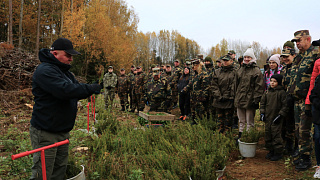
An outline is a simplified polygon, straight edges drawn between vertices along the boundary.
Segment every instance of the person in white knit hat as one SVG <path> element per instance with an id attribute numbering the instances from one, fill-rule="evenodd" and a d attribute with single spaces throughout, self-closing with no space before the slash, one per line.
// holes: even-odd
<path id="1" fill-rule="evenodd" d="M 236 82 L 235 84 L 236 88 L 236 92 L 234 104 L 237 109 L 237 115 L 239 119 L 239 139 L 241 136 L 246 124 L 247 126 L 247 130 L 254 126 L 254 117 L 256 109 L 259 109 L 259 103 L 264 91 L 264 87 L 263 76 L 259 68 L 256 63 L 256 58 L 252 48 L 248 48 L 246 52 L 244 53 L 243 58 L 244 56 L 243 64 L 236 74 Z"/>
<path id="2" fill-rule="evenodd" d="M 270 84 L 270 79 L 273 74 L 280 74 L 280 72 L 283 67 L 280 63 L 280 54 L 276 54 L 272 55 L 269 59 L 269 63 L 268 61 L 269 66 L 268 66 L 269 68 L 265 71 L 264 75 L 265 89 L 266 90 L 267 90 Z"/>

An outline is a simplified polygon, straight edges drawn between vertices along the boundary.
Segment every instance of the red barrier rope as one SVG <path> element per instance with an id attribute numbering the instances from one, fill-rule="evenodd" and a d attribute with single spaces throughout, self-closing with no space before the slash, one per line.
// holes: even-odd
<path id="1" fill-rule="evenodd" d="M 87 130 L 89 134 L 89 122 L 90 116 L 89 118 L 90 114 L 90 104 L 88 101 L 87 107 L 88 111 L 87 116 Z"/>

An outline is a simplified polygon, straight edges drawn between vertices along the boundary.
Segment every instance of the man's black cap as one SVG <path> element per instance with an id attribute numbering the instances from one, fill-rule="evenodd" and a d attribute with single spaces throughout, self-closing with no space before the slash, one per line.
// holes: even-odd
<path id="1" fill-rule="evenodd" d="M 63 50 L 67 53 L 71 55 L 77 55 L 82 54 L 78 52 L 73 49 L 73 46 L 71 41 L 65 38 L 60 38 L 55 41 L 54 42 L 51 47 L 51 50 Z"/>

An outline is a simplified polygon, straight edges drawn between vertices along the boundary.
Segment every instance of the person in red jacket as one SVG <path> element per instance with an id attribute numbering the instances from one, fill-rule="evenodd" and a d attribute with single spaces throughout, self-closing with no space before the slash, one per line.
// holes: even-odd
<path id="1" fill-rule="evenodd" d="M 317 96 L 319 89 L 318 81 L 320 72 L 320 58 L 315 61 L 315 62 L 311 78 L 309 91 L 306 99 L 305 104 L 312 104 L 312 111 L 314 127 L 314 137 L 313 135 L 315 150 L 316 160 L 317 164 L 316 167 L 316 171 L 314 175 L 314 178 L 320 178 L 320 132 L 319 115 L 318 117 L 319 111 L 319 107 L 317 107 L 317 101 L 319 101 L 319 99 Z M 320 39 L 316 41 L 311 42 L 313 46 L 320 46 Z"/>

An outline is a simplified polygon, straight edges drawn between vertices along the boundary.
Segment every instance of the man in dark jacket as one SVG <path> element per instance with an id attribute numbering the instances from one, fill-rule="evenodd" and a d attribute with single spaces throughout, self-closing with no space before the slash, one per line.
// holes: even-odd
<path id="1" fill-rule="evenodd" d="M 80 53 L 74 50 L 70 40 L 63 38 L 58 38 L 52 45 L 51 49 L 41 49 L 39 53 L 39 58 L 42 63 L 37 68 L 33 75 L 32 90 L 35 102 L 32 115 L 30 130 L 30 134 L 32 146 L 35 149 L 56 143 L 65 140 L 69 138 L 69 133 L 73 128 L 75 121 L 77 110 L 77 103 L 79 99 L 83 99 L 88 97 L 94 93 L 99 93 L 101 89 L 100 84 L 80 84 L 69 70 L 71 68 L 72 56 L 80 54 Z M 64 179 L 68 158 L 68 144 L 52 148 L 45 151 L 45 156 L 47 179 Z M 32 175 L 30 179 L 42 179 L 40 155 L 40 152 L 34 154 L 33 159 Z"/>

